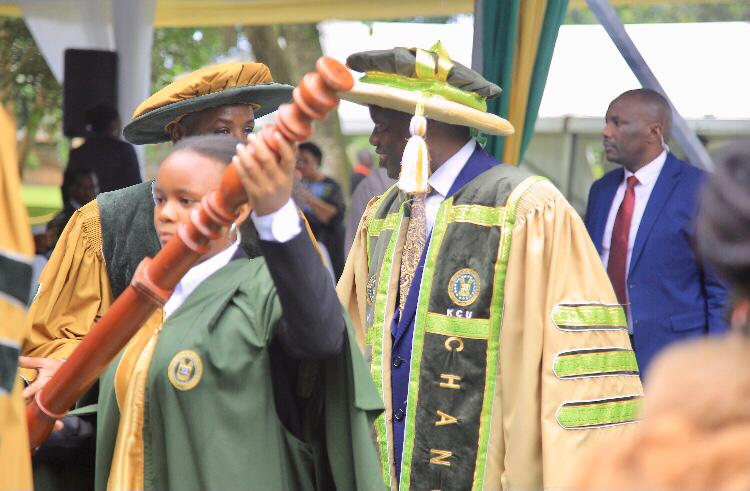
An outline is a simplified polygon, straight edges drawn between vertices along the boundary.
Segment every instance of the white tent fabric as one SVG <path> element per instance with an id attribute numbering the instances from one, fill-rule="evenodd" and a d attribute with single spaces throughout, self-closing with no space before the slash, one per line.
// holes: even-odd
<path id="1" fill-rule="evenodd" d="M 743 47 L 750 46 L 750 23 L 746 22 L 688 23 L 626 25 L 627 30 L 680 113 L 689 120 L 742 120 L 750 127 L 750 99 L 746 95 L 750 82 L 750 64 L 740 61 Z M 624 91 L 641 86 L 601 25 L 563 25 L 560 30 L 539 112 L 538 126 L 546 119 L 573 116 L 602 118 L 610 101 Z M 469 64 L 471 60 L 473 26 L 469 15 L 452 24 L 373 23 L 368 25 L 361 22 L 325 22 L 321 24 L 322 44 L 325 53 L 342 61 L 352 52 L 400 46 L 430 47 L 436 40 L 442 40 L 452 57 L 462 63 Z M 351 134 L 369 133 L 372 127 L 366 108 L 349 103 L 342 103 L 339 110 L 344 132 Z"/>
<path id="2" fill-rule="evenodd" d="M 62 83 L 64 72 L 64 52 L 67 48 L 113 50 L 118 51 L 118 109 L 122 119 L 126 121 L 140 102 L 150 95 L 151 52 L 155 6 L 155 0 L 140 0 L 136 2 L 111 0 L 18 0 L 19 4 L 26 22 L 39 48 L 57 80 Z M 143 147 L 136 147 L 143 176 Z"/>
<path id="3" fill-rule="evenodd" d="M 66 48 L 114 50 L 115 42 L 112 26 L 112 1 L 80 0 L 19 0 L 19 5 L 23 13 L 24 19 L 47 63 L 58 82 L 63 83 L 63 55 Z"/>

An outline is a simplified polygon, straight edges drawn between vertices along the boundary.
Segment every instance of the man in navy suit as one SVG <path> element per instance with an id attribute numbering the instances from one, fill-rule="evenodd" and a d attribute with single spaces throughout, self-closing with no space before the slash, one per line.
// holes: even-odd
<path id="1" fill-rule="evenodd" d="M 669 136 L 671 124 L 671 108 L 663 96 L 649 89 L 638 89 L 625 92 L 612 101 L 607 111 L 602 136 L 607 159 L 622 166 L 610 172 L 592 185 L 589 196 L 585 224 L 607 270 L 620 303 L 627 305 L 628 326 L 641 373 L 645 375 L 652 358 L 668 344 L 686 338 L 726 332 L 727 326 L 724 317 L 727 290 L 715 275 L 703 267 L 696 255 L 693 243 L 693 220 L 697 210 L 697 197 L 706 173 L 674 157 L 664 142 Z"/>

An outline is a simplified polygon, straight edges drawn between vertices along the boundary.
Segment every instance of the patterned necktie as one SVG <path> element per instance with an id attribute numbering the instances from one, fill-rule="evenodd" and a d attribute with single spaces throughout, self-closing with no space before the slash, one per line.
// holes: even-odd
<path id="1" fill-rule="evenodd" d="M 402 312 L 417 268 L 426 242 L 426 223 L 425 202 L 426 194 L 415 194 L 411 201 L 411 208 L 405 243 L 401 261 L 399 288 L 399 305 Z"/>
<path id="2" fill-rule="evenodd" d="M 638 183 L 638 179 L 634 175 L 627 178 L 627 188 L 622 202 L 617 213 L 613 228 L 607 270 L 609 276 L 617 297 L 619 304 L 627 304 L 626 283 L 627 260 L 630 230 L 635 201 L 635 196 L 634 187 Z"/>

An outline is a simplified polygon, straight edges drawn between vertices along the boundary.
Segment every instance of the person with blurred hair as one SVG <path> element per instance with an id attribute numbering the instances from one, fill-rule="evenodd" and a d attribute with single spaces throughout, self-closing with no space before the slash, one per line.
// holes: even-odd
<path id="1" fill-rule="evenodd" d="M 347 219 L 345 241 L 345 247 L 346 255 L 348 255 L 354 240 L 358 225 L 368 204 L 373 198 L 381 195 L 387 191 L 390 187 L 396 183 L 396 180 L 388 177 L 387 169 L 383 167 L 374 168 L 368 176 L 361 180 L 352 194 L 349 212 Z"/>
<path id="2" fill-rule="evenodd" d="M 130 143 L 120 140 L 120 117 L 115 109 L 106 105 L 98 105 L 86 111 L 87 128 L 90 133 L 83 145 L 70 151 L 68 164 L 65 174 L 65 181 L 69 180 L 68 175 L 83 169 L 89 170 L 95 173 L 98 180 L 101 192 L 108 192 L 127 187 L 142 182 L 138 160 L 134 148 Z"/>
<path id="3" fill-rule="evenodd" d="M 360 182 L 370 175 L 373 169 L 373 156 L 367 149 L 361 149 L 357 154 L 357 164 L 353 167 L 350 179 L 350 187 L 349 191 L 352 196 Z"/>
<path id="4" fill-rule="evenodd" d="M 63 186 L 63 196 L 66 197 L 63 209 L 53 220 L 57 223 L 63 224 L 60 232 L 72 217 L 75 211 L 96 198 L 100 191 L 96 175 L 93 171 L 86 169 L 78 169 L 66 174 Z"/>
<path id="5" fill-rule="evenodd" d="M 646 387 L 646 398 L 643 420 L 637 433 L 626 439 L 612 442 L 592 455 L 578 468 L 574 483 L 574 488 L 591 490 L 614 489 L 734 490 L 750 488 L 750 326 L 750 141 L 728 147 L 716 159 L 716 168 L 703 193 L 697 228 L 698 251 L 732 287 L 734 302 L 730 316 L 731 331 L 726 336 L 699 339 L 671 346 L 655 359 Z"/>
<path id="6" fill-rule="evenodd" d="M 306 142 L 298 145 L 297 156 L 297 169 L 301 175 L 301 181 L 295 192 L 296 198 L 308 221 L 315 237 L 327 250 L 336 280 L 340 277 L 344 263 L 344 229 L 343 222 L 345 211 L 345 205 L 343 193 L 339 184 L 333 179 L 323 174 L 321 168 L 323 155 L 321 149 L 313 143 Z"/>

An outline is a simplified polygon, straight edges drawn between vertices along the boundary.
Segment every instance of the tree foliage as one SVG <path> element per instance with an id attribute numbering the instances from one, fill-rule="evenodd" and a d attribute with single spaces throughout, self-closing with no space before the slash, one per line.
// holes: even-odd
<path id="1" fill-rule="evenodd" d="M 617 7 L 616 9 L 623 23 L 627 24 L 636 23 L 672 23 L 705 22 L 750 21 L 750 2 L 736 2 L 734 3 L 709 4 L 659 5 L 641 5 Z M 592 12 L 587 8 L 570 9 L 565 20 L 565 24 L 594 24 L 598 22 Z"/>
<path id="2" fill-rule="evenodd" d="M 50 133 L 58 132 L 60 126 L 62 102 L 62 90 L 36 45 L 22 18 L 0 18 L 0 82 L 0 96 L 3 102 L 13 109 L 19 129 L 24 127 L 27 133 L 33 135 L 40 128 Z"/>
<path id="3" fill-rule="evenodd" d="M 291 24 L 289 25 L 263 26 L 248 26 L 243 29 L 243 34 L 250 42 L 254 56 L 260 61 L 268 65 L 276 82 L 296 85 L 307 72 L 313 69 L 318 58 L 323 55 L 317 24 Z M 351 170 L 345 150 L 345 144 L 337 111 L 331 111 L 324 120 L 314 122 L 314 133 L 311 139 L 317 143 L 323 151 L 323 165 L 325 173 L 335 178 L 346 190 Z"/>
<path id="4" fill-rule="evenodd" d="M 152 92 L 158 90 L 168 84 L 181 75 L 201 67 L 217 62 L 237 49 L 238 39 L 238 31 L 233 27 L 226 28 L 208 28 L 204 29 L 182 28 L 161 28 L 155 29 L 152 49 Z"/>

